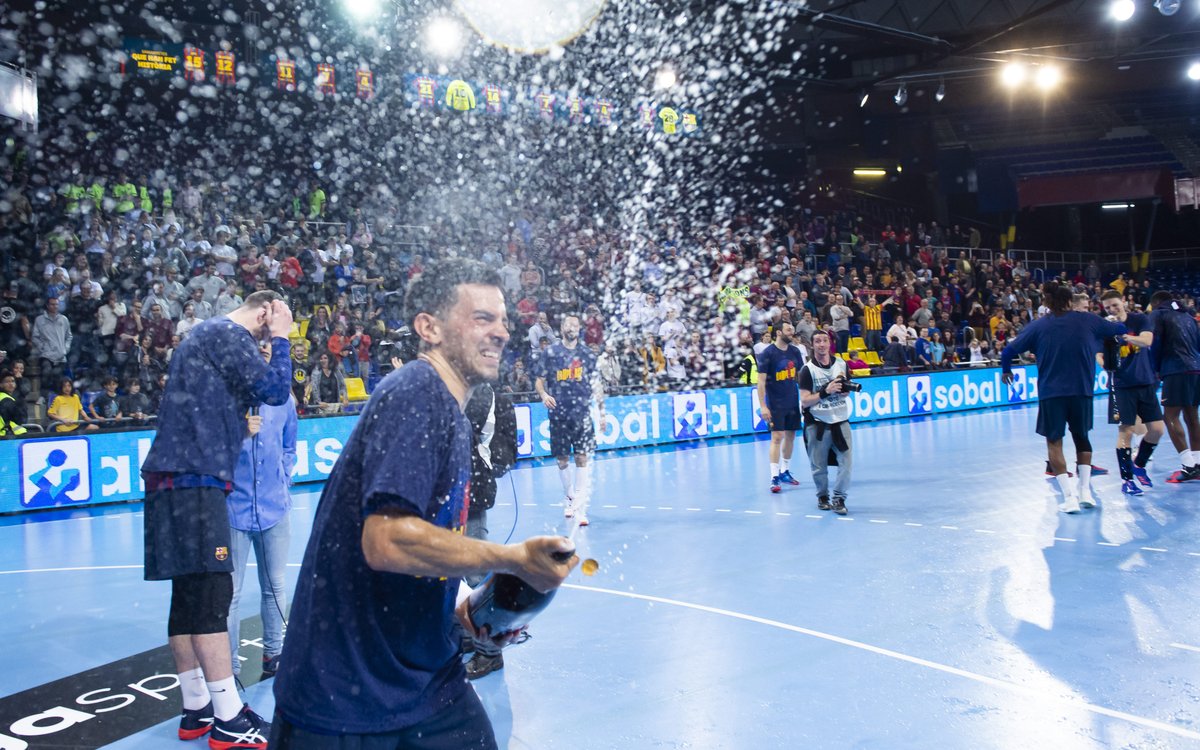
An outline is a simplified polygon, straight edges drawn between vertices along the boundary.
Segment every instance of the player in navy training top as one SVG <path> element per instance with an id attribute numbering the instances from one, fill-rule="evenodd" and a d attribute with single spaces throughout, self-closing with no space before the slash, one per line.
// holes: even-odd
<path id="1" fill-rule="evenodd" d="M 1012 362 L 1020 353 L 1032 351 L 1037 357 L 1039 410 L 1036 431 L 1046 439 L 1049 459 L 1064 498 L 1059 508 L 1064 513 L 1078 513 L 1081 507 L 1094 507 L 1090 486 L 1092 448 L 1088 435 L 1093 419 L 1095 356 L 1102 348 L 1104 339 L 1125 335 L 1126 328 L 1123 324 L 1106 321 L 1098 315 L 1070 310 L 1073 302 L 1070 287 L 1047 281 L 1043 286 L 1043 300 L 1052 313 L 1028 324 L 1015 339 L 1002 350 L 1001 361 L 1004 382 L 1012 384 Z M 1070 483 L 1062 443 L 1068 428 L 1075 444 L 1079 482 L 1077 487 Z"/>
<path id="2" fill-rule="evenodd" d="M 324 488 L 303 562 L 274 691 L 277 709 L 270 749 L 417 747 L 444 750 L 496 748 L 489 717 L 465 676 L 455 615 L 470 637 L 492 637 L 500 647 L 517 635 L 475 632 L 467 615 L 466 600 L 455 610 L 460 577 L 498 571 L 517 575 L 541 592 L 557 587 L 578 561 L 558 562 L 551 556 L 572 546 L 566 538 L 541 536 L 508 546 L 465 537 L 472 427 L 462 411 L 474 386 L 497 379 L 502 350 L 510 335 L 498 274 L 477 261 L 434 261 L 408 285 L 406 319 L 422 342 L 419 357 L 386 376 L 372 394 Z"/>
<path id="3" fill-rule="evenodd" d="M 1112 376 L 1112 387 L 1119 417 L 1118 436 L 1116 450 L 1122 481 L 1122 492 L 1129 495 L 1143 495 L 1142 486 L 1152 487 L 1152 482 L 1145 468 L 1165 429 L 1162 412 L 1157 393 L 1158 377 L 1151 361 L 1150 353 L 1154 338 L 1153 326 L 1148 315 L 1127 311 L 1125 301 L 1120 292 L 1111 290 L 1102 294 L 1102 303 L 1110 321 L 1123 323 L 1127 327 L 1126 343 L 1121 346 L 1111 345 L 1117 356 Z M 1136 457 L 1132 455 L 1131 441 L 1139 419 L 1146 429 Z"/>
<path id="4" fill-rule="evenodd" d="M 782 483 L 798 485 L 799 481 L 792 476 L 789 467 L 796 431 L 802 427 L 798 385 L 799 372 L 805 363 L 801 351 L 793 345 L 794 327 L 790 322 L 783 322 L 776 328 L 774 340 L 761 351 L 757 358 L 757 390 L 762 418 L 768 423 L 771 434 L 769 453 L 771 479 L 770 492 L 780 493 Z"/>
<path id="5" fill-rule="evenodd" d="M 596 448 L 596 431 L 590 415 L 591 398 L 596 398 L 599 424 L 603 426 L 605 418 L 604 395 L 601 378 L 596 367 L 597 357 L 579 338 L 580 321 L 577 315 L 569 314 L 562 318 L 559 342 L 546 349 L 539 358 L 535 389 L 548 411 L 551 448 L 551 453 L 556 459 L 564 492 L 564 514 L 568 519 L 577 516 L 579 526 L 588 526 L 587 509 L 590 501 L 591 485 L 589 458 Z M 572 454 L 574 458 L 574 467 L 570 466 Z"/>
<path id="6" fill-rule="evenodd" d="M 270 726 L 240 701 L 233 674 L 226 622 L 233 592 L 230 522 L 225 505 L 247 429 L 247 411 L 264 403 L 275 405 L 286 403 L 290 395 L 291 370 L 288 338 L 292 324 L 291 312 L 278 294 L 268 291 L 252 293 L 238 309 L 195 326 L 173 355 L 155 436 L 142 468 L 146 489 L 144 513 L 145 579 L 173 581 L 167 634 L 179 677 L 184 710 L 177 736 L 192 740 L 210 732 L 211 747 L 265 747 Z M 269 364 L 260 356 L 259 341 L 269 338 L 280 357 Z"/>
<path id="7" fill-rule="evenodd" d="M 1181 469 L 1168 476 L 1167 483 L 1176 483 L 1200 480 L 1200 417 L 1197 412 L 1200 401 L 1200 329 L 1192 315 L 1165 290 L 1153 294 L 1150 301 L 1154 341 L 1151 353 L 1155 368 L 1162 380 L 1162 402 L 1166 427 L 1174 446 L 1180 455 Z"/>

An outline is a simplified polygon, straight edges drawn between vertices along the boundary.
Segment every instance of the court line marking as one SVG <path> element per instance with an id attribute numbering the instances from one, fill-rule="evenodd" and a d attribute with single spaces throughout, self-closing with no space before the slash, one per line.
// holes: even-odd
<path id="1" fill-rule="evenodd" d="M 951 526 L 943 525 L 939 528 L 947 530 L 959 530 L 959 527 L 955 526 Z"/>
<path id="2" fill-rule="evenodd" d="M 916 527 L 923 527 L 923 524 L 919 523 L 909 522 L 905 522 L 904 524 L 905 526 Z"/>
<path id="3" fill-rule="evenodd" d="M 805 635 L 952 675 L 1040 700 L 1047 699 L 1096 714 L 1159 730 L 1190 739 L 1200 740 L 1200 733 L 1175 725 L 1090 703 L 1082 699 L 1045 692 L 1037 689 L 858 641 L 778 621 L 715 607 L 656 596 L 575 584 L 563 583 L 562 588 L 602 593 L 632 599 L 680 607 L 759 624 Z"/>
<path id="4" fill-rule="evenodd" d="M 982 529 L 974 529 L 974 533 L 987 534 L 995 534 L 996 532 L 992 530 Z"/>
<path id="5" fill-rule="evenodd" d="M 1200 647 L 1193 646 L 1185 644 L 1177 643 L 1168 644 L 1175 648 L 1191 651 L 1195 652 L 1200 653 Z"/>
<path id="6" fill-rule="evenodd" d="M 1168 550 L 1164 548 L 1152 547 L 1148 547 L 1144 546 L 1139 549 L 1146 551 L 1157 552 L 1167 552 Z"/>
<path id="7" fill-rule="evenodd" d="M 112 570 L 144 570 L 144 564 L 132 564 L 130 565 L 88 566 L 8 570 L 0 570 L 0 575 L 7 575 L 37 573 L 64 572 L 78 572 Z M 301 567 L 302 563 L 287 563 L 285 567 L 292 567 L 297 568 Z M 257 567 L 256 562 L 248 562 L 247 567 Z"/>
<path id="8" fill-rule="evenodd" d="M 1053 537 L 1053 541 L 1072 542 L 1077 542 L 1077 540 L 1073 538 L 1057 537 Z"/>

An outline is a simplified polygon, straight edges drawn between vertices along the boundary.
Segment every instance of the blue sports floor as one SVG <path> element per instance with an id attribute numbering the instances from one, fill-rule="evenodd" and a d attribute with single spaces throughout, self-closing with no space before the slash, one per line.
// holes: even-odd
<path id="1" fill-rule="evenodd" d="M 1097 406 L 1096 461 L 1113 472 L 1094 481 L 1101 506 L 1076 517 L 1056 513 L 1054 484 L 1043 476 L 1044 444 L 1033 433 L 1036 409 L 1025 408 L 856 427 L 855 477 L 845 519 L 816 509 L 807 471 L 800 486 L 769 494 L 766 442 L 749 440 L 603 456 L 597 463 L 592 525 L 580 532 L 579 545 L 602 565 L 592 579 L 575 572 L 552 606 L 533 623 L 531 640 L 506 652 L 506 668 L 476 683 L 504 748 L 546 748 L 1200 748 L 1200 486 L 1162 484 L 1177 460 L 1167 440 L 1150 468 L 1157 485 L 1138 499 L 1121 496 L 1112 447 L 1116 436 Z M 169 586 L 141 581 L 141 507 L 125 506 L 51 521 L 46 515 L 0 522 L 0 641 L 3 645 L 0 696 L 12 695 L 164 644 Z M 502 487 L 490 524 L 494 540 L 564 530 L 555 467 L 519 467 Z M 121 750 L 206 746 L 176 741 L 174 719 L 105 746 Z M 294 582 L 318 493 L 297 492 L 289 578 Z M 269 681 L 249 687 L 248 700 L 265 716 L 274 708 Z M 249 576 L 241 616 L 254 615 L 258 584 Z M 2 736 L 16 716 L 0 716 L 0 748 L 9 749 Z"/>

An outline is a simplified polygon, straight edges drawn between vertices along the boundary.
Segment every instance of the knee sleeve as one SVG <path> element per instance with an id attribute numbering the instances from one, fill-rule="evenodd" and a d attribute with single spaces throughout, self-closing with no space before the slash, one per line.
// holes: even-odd
<path id="1" fill-rule="evenodd" d="M 172 579 L 172 595 L 168 627 L 168 636 L 210 634 L 226 632 L 228 615 L 232 600 L 233 586 L 232 575 L 227 573 L 204 573 L 180 576 Z"/>
<path id="2" fill-rule="evenodd" d="M 1078 436 L 1072 433 L 1072 437 L 1077 455 L 1083 452 L 1092 452 L 1093 448 L 1087 435 Z"/>

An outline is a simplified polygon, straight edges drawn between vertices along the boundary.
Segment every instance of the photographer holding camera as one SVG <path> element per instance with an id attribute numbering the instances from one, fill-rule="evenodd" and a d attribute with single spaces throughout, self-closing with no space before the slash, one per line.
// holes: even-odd
<path id="1" fill-rule="evenodd" d="M 805 425 L 804 436 L 820 510 L 832 510 L 840 516 L 848 513 L 845 502 L 851 476 L 852 465 L 850 416 L 851 406 L 846 393 L 860 391 L 862 386 L 849 380 L 845 363 L 832 355 L 830 336 L 826 331 L 817 330 L 812 337 L 813 356 L 802 369 L 799 377 L 800 399 Z M 828 476 L 831 456 L 835 457 L 838 470 L 831 501 Z"/>

